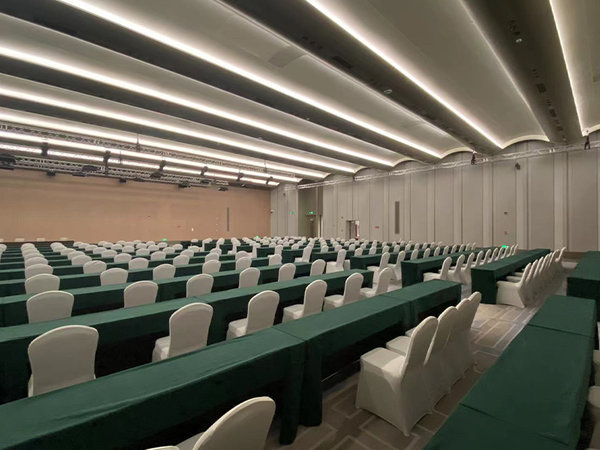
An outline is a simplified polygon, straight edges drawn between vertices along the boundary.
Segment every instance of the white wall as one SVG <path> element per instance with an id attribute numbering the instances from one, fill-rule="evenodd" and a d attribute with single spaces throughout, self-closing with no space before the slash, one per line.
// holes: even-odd
<path id="1" fill-rule="evenodd" d="M 569 251 L 584 251 L 599 248 L 600 198 L 600 152 L 594 150 L 569 152 L 453 168 L 414 173 L 401 176 L 379 178 L 361 182 L 348 182 L 323 187 L 323 236 L 344 236 L 346 220 L 360 220 L 361 238 L 386 240 L 411 239 L 415 241 L 474 242 L 484 245 L 519 244 L 520 248 L 556 248 L 567 245 Z M 293 234 L 293 226 L 283 217 L 290 218 L 289 210 L 298 206 L 290 196 L 291 191 L 286 191 L 288 198 L 282 200 L 283 186 L 272 193 L 272 208 L 276 210 L 277 226 L 272 219 L 272 234 Z M 529 142 L 514 145 L 506 153 L 544 147 L 543 143 Z M 399 234 L 394 233 L 394 204 L 400 201 Z M 471 158 L 468 154 L 451 155 L 444 160 Z M 418 163 L 406 163 L 403 168 L 418 167 Z M 359 175 L 377 172 L 364 170 Z M 514 168 L 517 161 L 521 170 Z"/>

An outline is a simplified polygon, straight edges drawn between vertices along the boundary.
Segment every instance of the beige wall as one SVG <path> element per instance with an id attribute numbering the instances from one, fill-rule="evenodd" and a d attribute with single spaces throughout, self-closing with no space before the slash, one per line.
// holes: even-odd
<path id="1" fill-rule="evenodd" d="M 231 188 L 226 192 L 219 192 L 213 188 L 208 189 L 198 188 L 181 189 L 174 185 L 131 182 L 122 185 L 115 179 L 95 177 L 81 178 L 61 174 L 48 178 L 44 172 L 15 170 L 0 173 L 0 237 L 9 242 L 18 237 L 23 237 L 28 241 L 42 236 L 49 240 L 55 240 L 62 236 L 81 241 L 151 239 L 181 240 L 194 238 L 268 235 L 270 226 L 270 194 L 269 190 Z M 230 227 L 226 231 L 226 211 L 229 207 Z"/>

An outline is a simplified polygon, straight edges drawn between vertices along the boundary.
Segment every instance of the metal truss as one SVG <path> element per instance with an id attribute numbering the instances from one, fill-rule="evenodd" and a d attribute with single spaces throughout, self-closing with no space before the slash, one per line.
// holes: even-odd
<path id="1" fill-rule="evenodd" d="M 298 190 L 363 181 L 400 176 L 422 172 L 426 172 L 443 169 L 449 169 L 469 166 L 473 164 L 470 158 L 462 160 L 446 162 L 442 163 L 404 169 L 393 170 L 388 172 L 382 171 L 372 174 L 340 178 L 318 182 L 298 185 L 296 186 L 286 184 L 285 190 Z M 600 150 L 600 140 L 590 142 L 590 148 L 586 150 L 582 150 L 582 144 L 542 148 L 509 153 L 490 156 L 486 155 L 476 154 L 475 159 L 475 165 L 484 165 L 502 161 L 525 159 L 537 156 L 579 151 L 596 151 Z"/>
<path id="2" fill-rule="evenodd" d="M 117 151 L 122 150 L 135 151 L 140 152 L 139 146 L 102 138 L 103 139 L 59 131 L 30 126 L 18 125 L 4 121 L 0 121 L 0 130 L 27 135 L 33 135 L 45 138 L 55 138 L 77 143 L 102 146 L 108 149 Z M 149 147 L 141 146 L 143 153 L 151 154 L 166 157 L 171 157 L 191 161 L 197 163 L 233 167 L 238 169 L 242 172 L 245 170 L 250 170 L 267 174 L 273 174 L 293 177 L 297 176 L 292 172 L 288 172 L 268 169 L 261 167 L 251 166 L 228 161 L 226 162 L 217 159 L 213 159 Z"/>

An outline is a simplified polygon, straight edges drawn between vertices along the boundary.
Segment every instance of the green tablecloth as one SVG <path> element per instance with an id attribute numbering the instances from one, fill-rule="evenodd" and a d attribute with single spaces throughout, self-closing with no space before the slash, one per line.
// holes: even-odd
<path id="1" fill-rule="evenodd" d="M 591 370 L 593 345 L 592 339 L 586 336 L 535 326 L 526 326 L 463 400 L 461 404 L 501 421 L 515 425 L 543 437 L 566 445 L 570 448 L 575 448 L 579 437 L 581 419 L 586 402 Z"/>
<path id="2" fill-rule="evenodd" d="M 322 252 L 313 250 L 310 256 L 310 261 L 312 262 L 316 260 L 321 259 L 327 262 L 332 261 L 336 261 L 338 252 L 334 251 Z M 354 255 L 354 251 L 346 251 L 346 259 L 351 257 Z"/>
<path id="3" fill-rule="evenodd" d="M 299 397 L 303 362 L 303 344 L 300 340 L 274 329 L 268 329 L 248 336 L 210 346 L 200 351 L 132 369 L 47 394 L 20 400 L 0 406 L 0 448 L 69 449 L 146 448 L 159 444 L 145 439 L 157 433 L 178 427 L 192 420 L 196 421 L 216 408 L 229 407 L 252 396 L 264 394 L 267 386 L 276 383 L 281 388 L 277 409 L 282 419 L 280 438 L 283 444 L 293 442 L 298 416 Z M 202 430 L 197 428 L 182 439 Z"/>
<path id="4" fill-rule="evenodd" d="M 66 290 L 73 294 L 75 298 L 72 314 L 77 315 L 117 308 L 121 308 L 123 304 L 123 290 L 129 283 L 103 286 L 94 286 Z M 27 323 L 26 301 L 32 295 L 28 294 L 22 294 L 0 298 L 0 323 L 3 327 Z M 157 297 L 158 302 L 184 297 L 186 293 L 186 284 L 191 275 L 184 275 L 169 279 L 156 281 L 159 287 Z M 240 270 L 230 270 L 213 274 L 214 282 L 212 291 L 217 291 L 235 288 L 238 284 Z M 276 281 L 278 277 L 279 265 L 257 267 L 261 272 L 259 284 Z M 296 263 L 296 276 L 308 275 L 310 271 L 310 263 Z M 195 273 L 201 273 L 201 269 L 187 267 Z"/>
<path id="5" fill-rule="evenodd" d="M 257 256 L 260 257 L 265 257 L 274 254 L 275 248 L 273 247 L 266 247 L 262 246 L 264 247 L 258 247 L 257 250 Z"/>
<path id="6" fill-rule="evenodd" d="M 96 328 L 99 333 L 99 344 L 96 359 L 96 372 L 98 376 L 149 362 L 155 339 L 167 335 L 169 318 L 173 312 L 188 304 L 199 301 L 209 303 L 214 309 L 208 340 L 210 344 L 224 339 L 229 321 L 246 317 L 248 300 L 255 294 L 265 290 L 274 290 L 280 294 L 280 305 L 277 316 L 281 317 L 281 309 L 291 303 L 302 303 L 305 289 L 315 279 L 327 280 L 329 294 L 342 292 L 346 278 L 354 272 L 362 273 L 365 277 L 364 286 L 371 286 L 373 275 L 371 271 L 355 271 L 339 272 L 310 277 L 304 277 L 280 283 L 269 283 L 253 288 L 235 289 L 209 294 L 204 296 L 179 299 L 124 309 L 119 309 L 89 314 L 53 321 L 0 328 L 0 402 L 5 402 L 26 396 L 26 386 L 29 375 L 27 347 L 34 338 L 54 328 L 69 325 L 86 325 Z"/>
<path id="7" fill-rule="evenodd" d="M 525 429 L 521 426 L 498 420 L 487 415 L 459 404 L 454 411 L 426 446 L 424 450 L 568 450 L 573 448 L 566 445 L 542 436 L 537 435 Z"/>
<path id="8" fill-rule="evenodd" d="M 373 343 L 369 340 L 368 348 L 358 345 L 352 353 L 355 359 L 373 346 L 382 345 L 389 339 L 402 334 L 408 329 L 417 325 L 423 310 L 436 305 L 456 304 L 460 300 L 461 286 L 457 283 L 439 280 L 420 284 L 354 303 L 302 319 L 278 325 L 277 329 L 290 334 L 306 342 L 306 355 L 301 414 L 301 423 L 308 426 L 318 425 L 321 421 L 322 411 L 322 389 L 321 384 L 323 363 L 342 351 L 348 352 L 350 348 L 367 339 L 379 336 L 379 340 Z M 427 305 L 420 305 L 423 301 Z"/>
<path id="9" fill-rule="evenodd" d="M 83 274 L 83 266 L 73 266 L 66 259 L 62 265 L 53 266 L 53 274 L 58 276 Z M 0 270 L 0 281 L 8 280 L 25 279 L 24 268 L 15 268 L 17 269 Z M 107 262 L 107 269 L 114 268 L 119 268 L 128 269 L 128 263 L 121 263 Z M 196 264 L 203 263 L 205 259 L 205 255 L 200 255 L 189 258 L 189 264 Z M 152 268 L 165 263 L 171 263 L 171 261 L 158 260 L 149 261 L 148 267 Z M 219 259 L 222 262 L 235 260 L 235 255 L 221 255 Z"/>
<path id="10" fill-rule="evenodd" d="M 600 252 L 596 251 L 590 251 L 585 253 L 577 265 L 575 269 L 567 278 L 567 295 L 577 297 L 594 299 L 596 302 L 600 302 Z M 599 309 L 597 321 L 600 320 L 600 307 Z"/>
<path id="11" fill-rule="evenodd" d="M 545 303 L 529 322 L 528 326 L 533 326 L 545 328 L 582 335 L 595 340 L 597 332 L 596 321 L 597 311 L 597 307 L 595 302 L 588 299 L 558 295 L 553 295 L 547 299 Z"/>
<path id="12" fill-rule="evenodd" d="M 472 288 L 472 292 L 479 291 L 482 295 L 481 303 L 496 303 L 497 285 L 497 281 L 501 280 L 507 276 L 523 268 L 528 264 L 545 255 L 551 252 L 549 249 L 536 249 L 522 252 L 516 255 L 476 267 L 471 270 Z"/>
<path id="13" fill-rule="evenodd" d="M 368 266 L 379 266 L 382 254 L 383 253 L 377 253 L 373 255 L 368 255 L 350 256 L 350 267 L 353 268 L 366 270 Z M 398 253 L 390 253 L 389 263 L 394 265 L 397 261 Z"/>
<path id="14" fill-rule="evenodd" d="M 404 287 L 419 283 L 423 281 L 423 274 L 426 272 L 436 272 L 441 268 L 446 257 L 451 257 L 454 264 L 459 257 L 459 256 L 464 254 L 467 259 L 470 253 L 478 253 L 482 249 L 476 249 L 476 250 L 464 252 L 458 252 L 447 255 L 437 256 L 431 256 L 427 258 L 422 258 L 423 250 L 419 250 L 419 258 L 415 260 L 410 260 L 402 261 L 401 265 L 402 277 L 402 284 Z M 410 254 L 405 257 L 409 258 Z"/>
<path id="15" fill-rule="evenodd" d="M 99 274 L 82 274 L 82 267 L 78 267 L 80 272 L 72 275 L 60 275 L 60 282 L 59 289 L 66 290 L 100 285 L 100 278 Z M 24 284 L 26 279 L 13 279 L 0 281 L 0 297 L 24 294 L 25 290 Z M 161 264 L 170 263 L 169 261 L 150 261 L 149 267 L 145 269 L 137 269 L 129 271 L 128 282 L 144 280 L 151 280 L 153 268 Z M 175 276 L 192 275 L 202 273 L 202 268 L 205 257 L 193 258 L 194 262 L 187 265 L 177 267 Z M 222 257 L 221 271 L 231 270 L 235 269 L 234 255 L 226 255 Z M 252 266 L 257 267 L 267 266 L 268 262 L 268 257 L 263 258 L 257 258 L 252 260 Z M 122 268 L 127 270 L 129 264 L 125 263 L 120 264 L 112 263 L 106 268 Z"/>

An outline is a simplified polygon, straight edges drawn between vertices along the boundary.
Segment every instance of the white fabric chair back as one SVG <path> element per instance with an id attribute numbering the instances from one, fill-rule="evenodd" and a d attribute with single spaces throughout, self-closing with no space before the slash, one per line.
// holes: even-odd
<path id="1" fill-rule="evenodd" d="M 173 259 L 173 266 L 184 266 L 189 264 L 190 258 L 189 256 L 185 255 L 179 255 L 174 258 Z"/>
<path id="2" fill-rule="evenodd" d="M 47 259 L 40 256 L 37 256 L 26 259 L 24 262 L 24 267 L 26 268 L 33 265 L 40 264 L 48 264 L 48 260 Z"/>
<path id="3" fill-rule="evenodd" d="M 167 255 L 170 255 L 175 254 L 175 249 L 172 247 L 165 247 L 161 250 Z"/>
<path id="4" fill-rule="evenodd" d="M 282 255 L 283 247 L 283 245 L 278 245 L 275 247 L 274 254 L 275 255 Z"/>
<path id="5" fill-rule="evenodd" d="M 188 256 L 189 258 L 193 257 L 196 250 L 195 250 L 191 247 L 188 248 L 188 249 L 181 251 L 180 256 Z"/>
<path id="6" fill-rule="evenodd" d="M 436 257 L 434 256 L 439 256 L 441 251 L 441 247 L 437 246 L 434 250 L 433 256 Z"/>
<path id="7" fill-rule="evenodd" d="M 391 280 L 394 275 L 394 271 L 389 267 L 384 267 L 381 271 L 379 275 L 375 293 L 375 295 L 380 295 L 385 293 L 388 291 L 389 285 Z"/>
<path id="8" fill-rule="evenodd" d="M 155 252 L 160 250 L 160 247 L 157 245 L 153 244 L 151 245 L 149 244 L 147 248 L 150 252 Z"/>
<path id="9" fill-rule="evenodd" d="M 73 385 L 93 380 L 95 377 L 94 373 L 95 357 L 98 340 L 98 333 L 96 329 L 86 326 L 72 325 L 53 329 L 36 338 L 29 344 L 28 353 L 32 373 L 29 394 L 30 397 Z"/>
<path id="10" fill-rule="evenodd" d="M 100 273 L 100 279 L 101 285 L 105 285 L 122 284 L 127 282 L 128 275 L 128 271 L 124 269 L 118 268 L 111 268 Z"/>
<path id="11" fill-rule="evenodd" d="M 431 358 L 435 354 L 443 351 L 450 338 L 452 332 L 456 327 L 456 323 L 459 319 L 460 314 L 456 307 L 452 306 L 442 312 L 438 319 L 438 325 L 430 347 L 428 352 L 427 359 Z"/>
<path id="12" fill-rule="evenodd" d="M 58 290 L 60 283 L 60 278 L 54 275 L 46 273 L 41 273 L 26 279 L 24 284 L 26 294 L 37 294 L 42 292 Z"/>
<path id="13" fill-rule="evenodd" d="M 275 255 L 270 255 L 268 258 L 268 264 L 269 266 L 274 265 L 278 265 L 282 264 L 282 256 L 279 254 L 273 254 Z"/>
<path id="14" fill-rule="evenodd" d="M 383 253 L 380 259 L 379 270 L 382 270 L 388 266 L 390 257 L 390 253 L 388 252 L 384 252 L 386 253 Z"/>
<path id="15" fill-rule="evenodd" d="M 414 260 L 418 259 L 419 250 L 417 249 L 416 249 L 411 253 L 411 257 L 410 260 Z"/>
<path id="16" fill-rule="evenodd" d="M 303 249 L 302 256 L 302 262 L 308 262 L 310 261 L 310 257 L 313 247 L 309 245 Z"/>
<path id="17" fill-rule="evenodd" d="M 321 275 L 324 273 L 326 266 L 326 262 L 322 259 L 316 259 L 311 265 L 311 267 L 309 276 Z"/>
<path id="18" fill-rule="evenodd" d="M 24 271 L 25 278 L 27 279 L 39 274 L 53 274 L 53 267 L 46 264 L 35 264 L 25 268 Z"/>
<path id="19" fill-rule="evenodd" d="M 214 278 L 209 274 L 199 274 L 194 276 L 189 279 L 186 284 L 186 297 L 192 297 L 205 295 L 211 292 L 214 282 Z"/>
<path id="20" fill-rule="evenodd" d="M 253 267 L 249 267 L 242 270 L 239 275 L 239 288 L 241 288 L 257 286 L 260 276 L 260 269 Z"/>
<path id="21" fill-rule="evenodd" d="M 235 261 L 237 261 L 242 258 L 247 258 L 252 256 L 247 252 L 245 251 L 239 251 L 235 253 Z"/>
<path id="22" fill-rule="evenodd" d="M 221 256 L 217 253 L 211 252 L 205 256 L 204 261 L 205 263 L 209 261 L 218 261 L 220 257 Z"/>
<path id="23" fill-rule="evenodd" d="M 346 278 L 343 299 L 343 304 L 348 304 L 360 300 L 360 289 L 363 283 L 364 279 L 363 275 L 359 273 L 355 273 Z"/>
<path id="24" fill-rule="evenodd" d="M 175 266 L 171 264 L 161 264 L 161 265 L 154 267 L 152 271 L 154 281 L 158 280 L 174 278 L 176 270 Z"/>
<path id="25" fill-rule="evenodd" d="M 278 282 L 287 281 L 294 279 L 296 268 L 295 264 L 291 263 L 287 263 L 282 265 L 279 269 L 278 276 Z"/>
<path id="26" fill-rule="evenodd" d="M 262 450 L 265 446 L 268 432 L 272 422 L 275 410 L 275 402 L 268 397 L 257 397 L 242 403 L 230 410 L 212 425 L 206 432 L 202 433 L 198 440 L 193 447 L 193 450 Z"/>
<path id="27" fill-rule="evenodd" d="M 70 261 L 74 260 L 72 259 L 78 256 L 83 256 L 86 254 L 83 252 L 79 251 L 75 251 L 68 254 L 67 255 L 67 259 Z"/>
<path id="28" fill-rule="evenodd" d="M 135 253 L 135 247 L 131 245 L 124 245 L 123 248 L 122 252 L 132 254 L 130 253 Z"/>
<path id="29" fill-rule="evenodd" d="M 430 256 L 431 250 L 432 249 L 428 248 L 424 250 L 423 254 L 423 258 L 426 258 Z"/>
<path id="30" fill-rule="evenodd" d="M 156 251 L 152 253 L 151 252 L 150 259 L 151 261 L 160 260 L 165 260 L 166 258 L 166 253 L 162 251 Z"/>
<path id="31" fill-rule="evenodd" d="M 132 260 L 132 255 L 127 253 L 123 253 L 116 255 L 113 260 L 116 263 L 127 263 Z"/>
<path id="32" fill-rule="evenodd" d="M 272 291 L 264 291 L 251 298 L 248 304 L 248 310 L 246 334 L 252 333 L 272 326 L 274 321 L 275 315 L 279 301 L 279 293 Z"/>
<path id="33" fill-rule="evenodd" d="M 146 258 L 133 258 L 128 262 L 128 266 L 129 270 L 142 269 L 148 268 L 149 264 L 149 260 Z"/>
<path id="34" fill-rule="evenodd" d="M 126 287 L 123 292 L 124 304 L 124 308 L 126 308 L 155 303 L 158 290 L 158 285 L 152 281 L 146 280 L 133 283 Z"/>
<path id="35" fill-rule="evenodd" d="M 61 291 L 47 291 L 34 295 L 27 300 L 26 305 L 29 323 L 61 319 L 71 317 L 74 300 L 73 294 Z"/>
<path id="36" fill-rule="evenodd" d="M 107 268 L 107 264 L 105 262 L 96 260 L 91 260 L 93 261 L 86 262 L 83 266 L 83 273 L 86 274 L 91 274 L 100 273 L 104 272 Z"/>
<path id="37" fill-rule="evenodd" d="M 101 257 L 104 258 L 114 258 L 117 254 L 118 253 L 114 250 L 106 250 L 101 253 Z"/>
<path id="38" fill-rule="evenodd" d="M 304 297 L 302 317 L 304 317 L 321 312 L 323 307 L 324 300 L 327 290 L 327 283 L 323 280 L 315 280 L 306 287 Z"/>
<path id="39" fill-rule="evenodd" d="M 183 245 L 181 244 L 175 244 L 172 246 L 174 250 L 179 251 L 183 250 Z"/>
<path id="40" fill-rule="evenodd" d="M 406 355 L 405 365 L 404 363 L 402 370 L 405 373 L 409 371 L 422 368 L 426 358 L 435 333 L 438 325 L 438 319 L 434 317 L 426 317 L 415 329 L 411 336 Z"/>
<path id="41" fill-rule="evenodd" d="M 440 279 L 443 280 L 448 280 L 448 274 L 450 267 L 452 263 L 452 258 L 450 257 L 446 257 L 442 265 Z"/>
<path id="42" fill-rule="evenodd" d="M 82 266 L 86 263 L 92 261 L 92 257 L 85 255 L 78 255 L 71 260 L 71 264 L 74 266 Z"/>
<path id="43" fill-rule="evenodd" d="M 405 260 L 406 253 L 404 252 L 406 251 L 400 251 L 398 254 L 394 268 L 401 271 L 401 262 Z"/>
<path id="44" fill-rule="evenodd" d="M 249 257 L 246 257 L 236 260 L 235 265 L 235 270 L 243 270 L 248 268 L 251 267 L 252 263 L 252 259 Z"/>
<path id="45" fill-rule="evenodd" d="M 168 356 L 169 358 L 199 350 L 200 349 L 206 347 L 209 329 L 213 314 L 213 307 L 205 303 L 191 303 L 179 309 L 170 316 L 169 323 L 169 330 L 170 340 Z"/>
<path id="46" fill-rule="evenodd" d="M 363 248 L 359 248 L 355 250 L 354 255 L 355 256 L 361 256 L 363 253 L 364 249 Z"/>
<path id="47" fill-rule="evenodd" d="M 139 248 L 141 249 L 137 249 L 135 254 L 137 255 L 135 256 L 146 256 L 150 255 L 150 250 L 149 250 L 146 248 Z"/>
<path id="48" fill-rule="evenodd" d="M 377 253 L 377 248 L 375 246 L 371 246 L 371 248 L 370 248 L 368 253 L 369 255 L 373 255 Z"/>
<path id="49" fill-rule="evenodd" d="M 216 260 L 211 260 L 207 262 L 206 259 L 204 263 L 202 266 L 202 273 L 205 274 L 210 274 L 215 273 L 220 271 L 221 263 L 220 261 Z"/>

